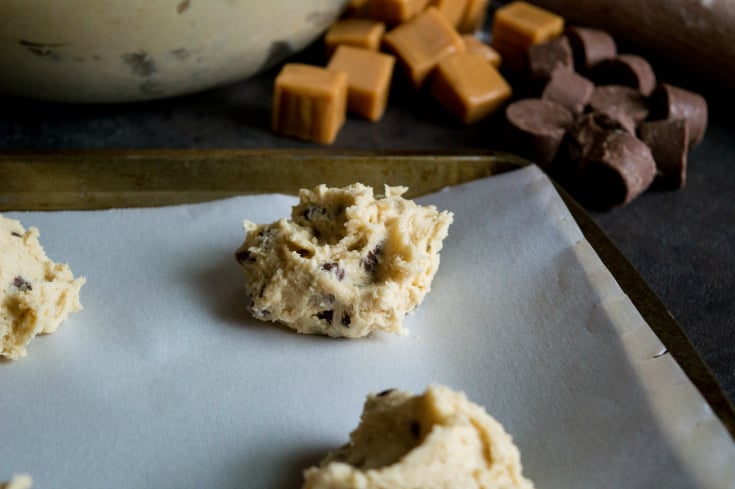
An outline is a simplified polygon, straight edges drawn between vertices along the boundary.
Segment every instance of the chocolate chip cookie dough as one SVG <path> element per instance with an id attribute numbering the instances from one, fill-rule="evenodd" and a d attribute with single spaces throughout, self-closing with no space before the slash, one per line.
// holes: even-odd
<path id="1" fill-rule="evenodd" d="M 370 187 L 358 183 L 342 188 L 331 188 L 321 185 L 311 190 L 301 190 L 299 203 L 293 207 L 291 219 L 282 219 L 270 224 L 256 224 L 245 220 L 246 239 L 235 255 L 247 275 L 247 307 L 257 319 L 282 323 L 300 333 L 356 338 L 380 331 L 406 334 L 401 322 L 405 315 L 419 305 L 429 290 L 440 261 L 439 253 L 453 218 L 449 211 L 440 212 L 433 206 L 421 206 L 401 196 L 407 188 L 386 186 L 382 196 L 376 196 Z"/>
<path id="2" fill-rule="evenodd" d="M 68 265 L 55 263 L 48 258 L 38 240 L 39 232 L 35 226 L 25 230 L 19 221 L 0 216 L 0 357 L 17 359 L 26 355 L 26 346 L 36 335 L 53 333 L 61 322 L 72 312 L 79 311 L 82 307 L 79 301 L 79 292 L 86 279 L 74 277 Z"/>
<path id="3" fill-rule="evenodd" d="M 440 489 L 533 489 L 533 483 L 523 476 L 519 450 L 503 427 L 481 407 L 469 401 L 464 394 L 439 385 L 429 386 L 425 393 L 415 396 L 394 389 L 367 396 L 359 426 L 351 433 L 349 443 L 324 459 L 319 466 L 305 470 L 303 489 Z"/>

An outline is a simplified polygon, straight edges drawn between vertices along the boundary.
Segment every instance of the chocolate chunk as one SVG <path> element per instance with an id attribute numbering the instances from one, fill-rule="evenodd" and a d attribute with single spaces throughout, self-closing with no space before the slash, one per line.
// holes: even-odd
<path id="1" fill-rule="evenodd" d="M 395 389 L 394 388 L 390 388 L 382 391 L 377 394 L 377 397 L 383 397 L 395 391 Z"/>
<path id="2" fill-rule="evenodd" d="M 542 93 L 541 98 L 555 102 L 560 104 L 576 114 L 582 113 L 590 98 L 595 87 L 591 81 L 575 72 L 567 69 L 561 66 L 557 66 L 551 73 L 550 78 Z"/>
<path id="3" fill-rule="evenodd" d="M 586 158 L 590 150 L 594 145 L 596 140 L 603 138 L 608 130 L 623 129 L 619 122 L 609 118 L 607 115 L 596 112 L 589 112 L 576 117 L 568 132 L 568 154 L 571 160 L 575 163 Z"/>
<path id="4" fill-rule="evenodd" d="M 594 136 L 582 159 L 577 160 L 577 168 L 580 173 L 580 200 L 588 206 L 600 209 L 605 209 L 626 204 L 646 190 L 653 181 L 656 171 L 656 166 L 651 151 L 647 145 L 625 130 L 607 130 Z"/>
<path id="5" fill-rule="evenodd" d="M 639 127 L 640 139 L 650 147 L 657 169 L 657 174 L 654 183 L 661 188 L 680 188 L 684 186 L 686 181 L 687 153 L 689 136 L 687 120 L 682 119 L 651 121 L 642 123 Z"/>
<path id="6" fill-rule="evenodd" d="M 604 85 L 595 88 L 589 101 L 589 105 L 593 110 L 604 114 L 614 120 L 618 121 L 620 125 L 633 134 L 635 134 L 636 126 L 648 117 L 649 111 L 647 100 L 639 90 L 627 86 L 619 85 Z"/>
<path id="7" fill-rule="evenodd" d="M 606 32 L 602 30 L 573 26 L 569 26 L 566 31 L 573 53 L 575 66 L 576 70 L 582 73 L 588 73 L 595 65 L 604 60 L 617 56 L 617 47 L 613 38 Z"/>
<path id="8" fill-rule="evenodd" d="M 663 83 L 657 86 L 651 98 L 651 119 L 682 119 L 687 120 L 689 136 L 689 144 L 692 146 L 700 143 L 704 136 L 708 120 L 708 108 L 706 100 L 700 95 L 682 88 Z"/>
<path id="9" fill-rule="evenodd" d="M 415 439 L 419 439 L 421 432 L 421 426 L 419 422 L 417 421 L 412 421 L 409 426 L 410 431 L 412 435 Z"/>
<path id="10" fill-rule="evenodd" d="M 592 73 L 592 78 L 595 83 L 599 85 L 622 85 L 632 87 L 637 89 L 645 96 L 650 96 L 656 86 L 656 76 L 650 64 L 643 58 L 639 56 L 630 54 L 623 54 L 612 58 L 601 61 L 596 65 Z"/>
<path id="11" fill-rule="evenodd" d="M 560 145 L 564 138 L 566 130 L 572 125 L 573 115 L 569 110 L 560 104 L 549 100 L 529 98 L 517 101 L 509 105 L 506 110 L 506 119 L 511 131 L 510 137 L 512 138 L 517 151 L 543 168 L 549 167 L 555 159 Z"/>
<path id="12" fill-rule="evenodd" d="M 529 74 L 532 78 L 545 80 L 549 78 L 552 72 L 556 67 L 560 66 L 570 71 L 573 71 L 573 61 L 572 50 L 569 41 L 566 37 L 561 36 L 540 44 L 534 45 L 529 48 L 527 53 Z"/>
<path id="13" fill-rule="evenodd" d="M 322 311 L 317 314 L 317 318 L 321 320 L 325 320 L 329 325 L 331 325 L 333 321 L 333 310 L 325 310 L 327 311 Z"/>
<path id="14" fill-rule="evenodd" d="M 20 238 L 23 236 L 21 234 L 14 231 L 10 233 L 12 234 L 10 235 Z"/>
<path id="15" fill-rule="evenodd" d="M 27 282 L 24 278 L 20 276 L 16 276 L 14 279 L 12 284 L 16 287 L 19 291 L 24 292 L 32 290 L 32 286 L 30 282 Z"/>

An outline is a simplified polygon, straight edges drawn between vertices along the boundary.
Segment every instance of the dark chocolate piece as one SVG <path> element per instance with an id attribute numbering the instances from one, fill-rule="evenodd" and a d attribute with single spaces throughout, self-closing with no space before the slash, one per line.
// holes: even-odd
<path id="1" fill-rule="evenodd" d="M 573 115 L 569 110 L 560 104 L 549 100 L 528 98 L 510 104 L 506 110 L 506 116 L 517 151 L 543 168 L 549 167 L 556 157 L 558 150 L 567 130 L 573 124 Z"/>
<path id="2" fill-rule="evenodd" d="M 244 265 L 247 263 L 254 263 L 256 260 L 248 249 L 240 249 L 236 251 L 235 256 L 236 260 L 242 265 Z"/>
<path id="3" fill-rule="evenodd" d="M 595 88 L 589 101 L 589 104 L 592 110 L 602 113 L 617 121 L 627 130 L 635 135 L 636 126 L 648 117 L 649 111 L 647 100 L 639 90 L 627 86 L 617 85 L 604 85 Z"/>
<path id="4" fill-rule="evenodd" d="M 683 119 L 671 119 L 645 122 L 639 126 L 640 139 L 650 147 L 657 169 L 657 175 L 654 183 L 661 188 L 680 188 L 685 185 L 689 134 L 687 121 Z"/>
<path id="5" fill-rule="evenodd" d="M 344 312 L 341 319 L 341 324 L 345 327 L 349 327 L 351 323 L 351 316 L 346 312 Z"/>
<path id="6" fill-rule="evenodd" d="M 597 209 L 605 209 L 626 204 L 645 191 L 651 185 L 656 173 L 656 166 L 651 151 L 647 145 L 625 130 L 609 130 L 595 135 L 585 153 L 585 157 L 577 161 L 577 168 L 579 172 L 581 199 L 584 204 Z"/>
<path id="7" fill-rule="evenodd" d="M 571 71 L 574 69 L 572 51 L 569 41 L 566 37 L 560 36 L 543 43 L 531 46 L 528 50 L 528 66 L 530 78 L 545 80 L 549 78 L 552 72 L 557 66 L 561 66 Z"/>
<path id="8" fill-rule="evenodd" d="M 12 230 L 11 235 L 15 237 L 21 238 L 23 236 L 20 233 L 13 231 Z"/>
<path id="9" fill-rule="evenodd" d="M 630 54 L 623 54 L 615 57 L 601 61 L 596 65 L 592 73 L 592 78 L 595 83 L 599 85 L 624 85 L 638 89 L 645 96 L 650 96 L 656 86 L 656 76 L 650 64 L 643 58 L 639 56 Z"/>
<path id="10" fill-rule="evenodd" d="M 652 119 L 682 119 L 687 120 L 690 146 L 699 144 L 703 138 L 707 126 L 708 116 L 708 108 L 706 100 L 700 95 L 682 88 L 661 82 L 657 87 L 651 98 Z"/>
<path id="11" fill-rule="evenodd" d="M 580 73 L 586 73 L 601 61 L 617 56 L 617 47 L 615 41 L 607 32 L 597 29 L 569 26 L 566 31 L 566 35 L 568 38 L 573 52 L 575 67 Z"/>
<path id="12" fill-rule="evenodd" d="M 575 163 L 585 159 L 590 150 L 595 144 L 596 140 L 603 139 L 608 131 L 625 129 L 618 121 L 611 118 L 606 114 L 593 111 L 577 116 L 574 121 L 568 132 L 568 153 L 571 160 Z"/>
<path id="13" fill-rule="evenodd" d="M 588 103 L 595 87 L 591 81 L 575 72 L 567 69 L 562 66 L 557 66 L 551 73 L 550 78 L 542 93 L 541 98 L 553 101 L 562 105 L 571 111 L 576 114 L 582 113 L 585 107 Z"/>

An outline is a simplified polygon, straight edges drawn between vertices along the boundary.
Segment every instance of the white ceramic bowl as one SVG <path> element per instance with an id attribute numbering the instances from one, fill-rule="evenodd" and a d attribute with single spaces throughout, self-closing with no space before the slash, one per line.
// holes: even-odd
<path id="1" fill-rule="evenodd" d="M 146 100 L 185 94 L 244 79 L 301 49 L 322 33 L 339 14 L 347 0 L 0 0 L 0 91 L 8 94 L 66 102 L 120 102 Z"/>

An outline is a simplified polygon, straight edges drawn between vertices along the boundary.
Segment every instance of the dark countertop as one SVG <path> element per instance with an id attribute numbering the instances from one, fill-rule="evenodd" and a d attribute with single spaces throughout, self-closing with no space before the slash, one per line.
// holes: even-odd
<path id="1" fill-rule="evenodd" d="M 591 212 L 592 217 L 616 244 L 668 308 L 705 362 L 712 370 L 731 403 L 735 400 L 735 251 L 735 127 L 731 118 L 735 105 L 728 91 L 700 79 L 674 70 L 675 75 L 664 80 L 701 92 L 707 97 L 710 109 L 710 123 L 703 143 L 690 152 L 687 187 L 676 191 L 649 191 L 625 207 L 605 212 Z M 316 148 L 313 144 L 276 136 L 269 130 L 272 87 L 275 70 L 248 81 L 190 96 L 145 103 L 121 105 L 68 105 L 38 102 L 0 96 L 0 149 L 204 148 Z M 333 147 L 339 149 L 487 150 L 503 146 L 497 118 L 468 128 L 456 123 L 427 98 L 419 95 L 393 94 L 391 106 L 382 121 L 376 124 L 350 117 Z M 300 57 L 307 61 L 314 61 L 314 47 Z"/>

